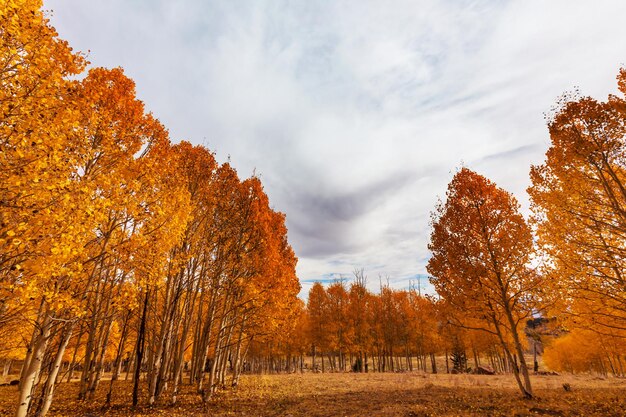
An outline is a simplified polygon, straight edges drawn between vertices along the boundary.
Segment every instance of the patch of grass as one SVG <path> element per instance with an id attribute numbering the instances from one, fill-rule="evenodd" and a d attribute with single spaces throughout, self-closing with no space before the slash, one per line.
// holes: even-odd
<path id="1" fill-rule="evenodd" d="M 74 383 L 62 383 L 58 389 L 50 416 L 160 416 L 187 417 L 208 415 L 217 416 L 382 416 L 556 416 L 623 416 L 626 409 L 626 380 L 610 378 L 604 379 L 581 376 L 533 376 L 536 399 L 524 400 L 517 390 L 512 375 L 458 375 L 411 373 L 380 374 L 376 373 L 362 374 L 345 373 L 244 376 L 236 390 L 221 391 L 206 405 L 202 403 L 199 396 L 192 387 L 184 386 L 175 406 L 169 405 L 170 397 L 166 391 L 156 406 L 150 407 L 144 404 L 134 410 L 130 407 L 132 384 L 128 381 L 117 381 L 110 408 L 102 408 L 109 381 L 102 383 L 94 401 L 80 402 L 76 400 L 78 385 Z M 12 416 L 18 396 L 16 387 L 0 387 L 0 416 Z M 572 392 L 565 392 L 561 386 L 569 382 Z"/>

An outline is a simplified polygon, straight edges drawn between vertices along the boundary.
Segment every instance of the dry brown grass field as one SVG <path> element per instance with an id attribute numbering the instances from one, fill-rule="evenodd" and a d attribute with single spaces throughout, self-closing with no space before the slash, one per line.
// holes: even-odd
<path id="1" fill-rule="evenodd" d="M 95 402 L 78 402 L 76 398 L 78 385 L 72 382 L 60 385 L 50 415 L 59 416 L 193 416 L 414 416 L 626 416 L 626 380 L 588 376 L 533 376 L 536 399 L 524 400 L 514 385 L 513 377 L 509 375 L 484 376 L 480 375 L 457 375 L 408 373 L 371 373 L 365 374 L 341 373 L 244 376 L 238 389 L 222 391 L 206 407 L 190 388 L 184 390 L 176 407 L 165 403 L 169 398 L 165 395 L 162 403 L 153 407 L 141 406 L 134 410 L 130 407 L 132 386 L 130 382 L 123 381 L 116 383 L 111 408 L 102 408 L 108 384 L 102 383 Z M 3 386 L 0 390 L 0 416 L 12 416 L 17 396 L 17 387 Z M 571 392 L 565 392 L 562 385 L 568 382 L 572 388 Z"/>

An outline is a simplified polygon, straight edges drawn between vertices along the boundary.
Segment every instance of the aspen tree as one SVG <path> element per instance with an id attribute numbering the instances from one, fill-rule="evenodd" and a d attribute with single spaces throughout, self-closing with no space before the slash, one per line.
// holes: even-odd
<path id="1" fill-rule="evenodd" d="M 433 214 L 431 239 L 429 246 L 432 256 L 427 265 L 428 272 L 432 275 L 431 282 L 444 301 L 451 306 L 451 320 L 461 326 L 478 329 L 497 336 L 510 362 L 515 364 L 513 372 L 520 390 L 525 397 L 533 397 L 528 368 L 524 358 L 523 331 L 526 319 L 534 312 L 533 296 L 541 286 L 541 279 L 528 267 L 532 248 L 532 237 L 530 229 L 519 211 L 519 205 L 513 196 L 482 176 L 466 168 L 462 168 L 454 177 L 449 185 L 445 204 L 440 204 Z"/>

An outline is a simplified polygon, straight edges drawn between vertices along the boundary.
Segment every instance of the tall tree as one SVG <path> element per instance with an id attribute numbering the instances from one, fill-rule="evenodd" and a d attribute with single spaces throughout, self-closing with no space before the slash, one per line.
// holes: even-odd
<path id="1" fill-rule="evenodd" d="M 548 273 L 558 286 L 559 301 L 566 302 L 560 306 L 560 313 L 567 313 L 572 324 L 609 336 L 620 334 L 626 338 L 626 99 L 611 95 L 606 102 L 600 102 L 588 96 L 574 100 L 566 96 L 549 125 L 551 144 L 544 164 L 531 167 L 532 185 L 529 190 L 540 247 L 548 259 Z M 626 69 L 622 69 L 617 77 L 620 92 L 626 96 Z"/>
<path id="2" fill-rule="evenodd" d="M 64 299 L 58 297 L 60 286 L 80 273 L 78 259 L 89 233 L 84 223 L 84 199 L 72 177 L 78 155 L 79 144 L 73 132 L 79 121 L 73 104 L 75 83 L 67 78 L 79 73 L 86 63 L 80 56 L 72 53 L 67 43 L 59 39 L 40 9 L 41 1 L 1 1 L 0 6 L 0 121 L 0 192 L 0 327 L 9 326 L 19 319 L 20 327 L 28 327 L 33 333 L 23 365 L 17 416 L 25 416 L 31 403 L 34 383 L 43 362 L 52 327 L 58 323 L 56 311 L 64 308 Z"/>
<path id="3" fill-rule="evenodd" d="M 532 244 L 532 233 L 519 211 L 519 205 L 513 196 L 484 177 L 466 168 L 462 168 L 454 177 L 448 187 L 446 203 L 439 205 L 433 215 L 431 240 L 428 248 L 433 252 L 426 269 L 432 276 L 431 281 L 438 293 L 451 308 L 451 320 L 461 326 L 477 328 L 497 336 L 510 362 L 515 364 L 513 371 L 520 390 L 529 399 L 533 394 L 520 333 L 523 329 L 526 319 L 533 311 L 532 295 L 539 288 L 539 278 L 528 267 Z"/>
<path id="4" fill-rule="evenodd" d="M 352 350 L 357 356 L 357 361 L 355 369 L 361 372 L 365 372 L 369 369 L 368 362 L 367 352 L 371 344 L 371 332 L 374 321 L 372 315 L 374 311 L 371 305 L 372 294 L 367 290 L 367 277 L 363 268 L 353 270 L 354 280 L 350 285 L 349 294 L 349 306 L 347 315 L 352 331 Z"/>
<path id="5" fill-rule="evenodd" d="M 309 327 L 309 337 L 312 344 L 311 348 L 312 360 L 312 368 L 316 370 L 316 357 L 318 353 L 322 353 L 322 365 L 323 363 L 323 355 L 328 343 L 328 296 L 324 288 L 321 283 L 315 282 L 309 291 L 308 298 L 307 307 Z"/>

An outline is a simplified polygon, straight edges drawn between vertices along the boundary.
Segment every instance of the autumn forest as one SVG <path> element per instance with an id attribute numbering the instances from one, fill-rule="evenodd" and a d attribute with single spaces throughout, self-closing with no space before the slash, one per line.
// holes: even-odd
<path id="1" fill-rule="evenodd" d="M 312 382 L 337 390 L 367 382 L 366 375 L 380 375 L 379 386 L 394 386 L 397 376 L 426 379 L 410 394 L 446 399 L 457 391 L 463 404 L 474 404 L 470 386 L 499 381 L 490 393 L 528 402 L 509 406 L 543 409 L 570 404 L 556 415 L 574 415 L 580 404 L 617 402 L 609 411 L 623 407 L 626 371 L 626 69 L 618 70 L 617 83 L 621 96 L 610 95 L 606 101 L 565 94 L 548 119 L 549 148 L 542 163 L 530 167 L 530 216 L 525 216 L 515 196 L 468 167 L 457 168 L 444 197 L 432 211 L 427 271 L 436 294 L 425 294 L 419 281 L 403 289 L 393 287 L 385 276 L 371 276 L 361 267 L 331 283 L 314 283 L 305 301 L 298 297 L 301 287 L 296 272 L 297 257 L 288 241 L 284 214 L 273 209 L 259 177 L 241 178 L 231 163 L 219 163 L 211 149 L 168 137 L 168 131 L 136 96 L 134 83 L 121 68 L 96 68 L 59 37 L 47 18 L 40 0 L 0 0 L 0 384 L 0 415 L 28 416 L 65 415 L 205 415 L 224 415 L 243 406 L 240 415 L 333 415 L 341 411 L 297 405 L 306 400 L 276 400 L 286 385 L 296 389 Z M 496 409 L 439 408 L 426 397 L 422 403 L 377 412 L 381 415 L 488 415 Z M 573 389 L 562 377 L 598 379 L 614 385 L 578 391 L 580 396 L 562 399 Z M 586 415 L 612 415 L 606 410 L 590 408 Z M 281 411 L 276 414 L 255 407 L 261 403 Z M 340 412 L 356 416 L 365 409 Z"/>

